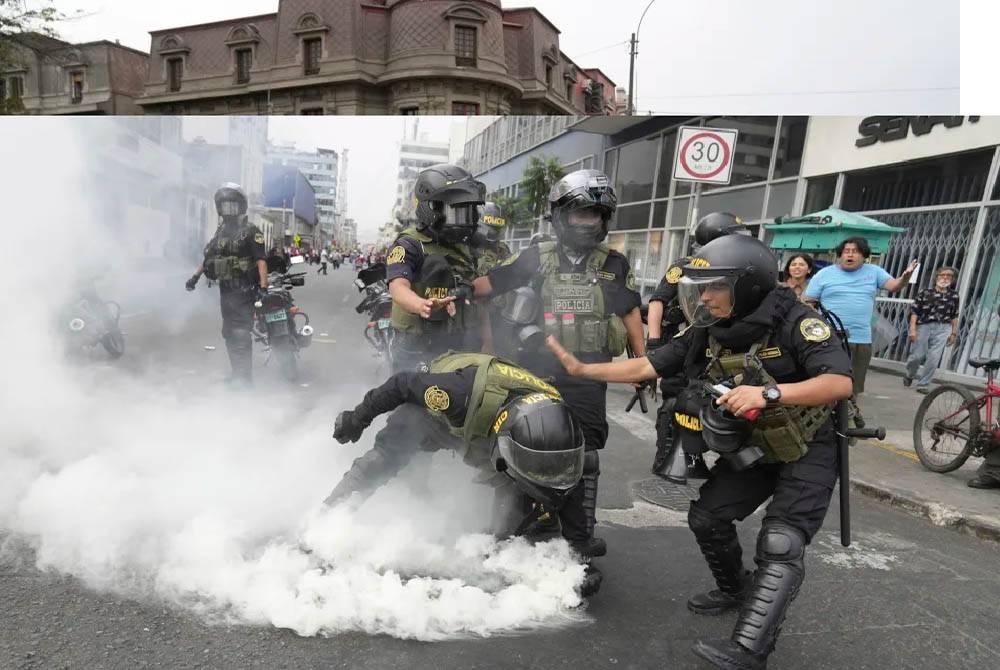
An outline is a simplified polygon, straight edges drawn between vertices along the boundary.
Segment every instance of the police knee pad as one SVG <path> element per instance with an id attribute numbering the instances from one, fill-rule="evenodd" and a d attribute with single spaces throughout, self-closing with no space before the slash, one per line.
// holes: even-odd
<path id="1" fill-rule="evenodd" d="M 583 476 L 591 475 L 595 476 L 600 474 L 600 469 L 599 454 L 597 450 L 593 450 L 585 452 L 583 468 L 582 472 Z"/>
<path id="2" fill-rule="evenodd" d="M 732 522 L 727 522 L 720 519 L 700 507 L 694 501 L 689 506 L 688 521 L 689 527 L 694 534 L 699 537 L 709 537 L 729 534 L 729 532 L 735 533 L 735 529 Z"/>
<path id="3" fill-rule="evenodd" d="M 802 563 L 807 542 L 804 532 L 784 522 L 767 520 L 763 525 L 758 537 L 757 548 L 757 559 L 783 563 Z"/>

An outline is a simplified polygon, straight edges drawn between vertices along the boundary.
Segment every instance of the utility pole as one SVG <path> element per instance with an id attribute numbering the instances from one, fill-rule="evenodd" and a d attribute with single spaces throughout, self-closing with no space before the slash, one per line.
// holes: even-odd
<path id="1" fill-rule="evenodd" d="M 634 115 L 635 111 L 634 104 L 634 76 L 635 58 L 637 54 L 638 35 L 640 30 L 643 19 L 655 0 L 650 0 L 639 19 L 636 30 L 631 34 L 630 45 L 630 67 L 629 76 L 628 115 Z"/>

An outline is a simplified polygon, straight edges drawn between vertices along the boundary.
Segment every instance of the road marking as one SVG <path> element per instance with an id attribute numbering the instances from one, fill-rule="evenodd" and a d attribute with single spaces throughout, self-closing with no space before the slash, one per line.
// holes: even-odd
<path id="1" fill-rule="evenodd" d="M 865 440 L 866 443 L 884 450 L 904 457 L 916 462 L 920 462 L 918 456 L 913 452 L 900 447 L 894 444 L 872 440 Z"/>
<path id="2" fill-rule="evenodd" d="M 613 408 L 608 408 L 606 412 L 608 418 L 612 420 L 641 440 L 651 442 L 656 442 L 656 433 L 654 419 L 656 413 L 653 411 L 646 415 L 642 415 L 641 412 L 633 413 L 626 413 L 623 409 Z"/>
<path id="3" fill-rule="evenodd" d="M 328 343 L 332 344 L 337 342 L 336 341 L 332 339 L 318 338 L 314 336 L 311 340 L 311 342 L 316 343 L 316 342 L 323 343 Z"/>
<path id="4" fill-rule="evenodd" d="M 640 500 L 634 502 L 632 508 L 622 509 L 598 508 L 597 513 L 598 522 L 606 522 L 633 528 L 658 527 L 687 527 L 687 513 L 674 510 Z"/>
<path id="5" fill-rule="evenodd" d="M 148 315 L 152 312 L 146 311 L 139 311 L 133 313 L 125 314 L 120 316 L 119 319 L 126 319 L 139 317 Z"/>

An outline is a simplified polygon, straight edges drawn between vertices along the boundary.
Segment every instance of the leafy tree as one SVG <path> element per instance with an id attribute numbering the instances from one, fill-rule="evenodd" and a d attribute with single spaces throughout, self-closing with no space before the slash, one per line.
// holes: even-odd
<path id="1" fill-rule="evenodd" d="M 490 200 L 500 207 L 507 221 L 508 227 L 520 226 L 532 223 L 532 214 L 531 209 L 525 198 L 521 197 L 512 197 L 500 195 L 496 195 Z"/>
<path id="2" fill-rule="evenodd" d="M 522 179 L 526 194 L 525 198 L 527 206 L 535 217 L 539 217 L 546 211 L 549 194 L 553 185 L 566 174 L 557 157 L 531 156 L 528 165 L 523 172 Z"/>

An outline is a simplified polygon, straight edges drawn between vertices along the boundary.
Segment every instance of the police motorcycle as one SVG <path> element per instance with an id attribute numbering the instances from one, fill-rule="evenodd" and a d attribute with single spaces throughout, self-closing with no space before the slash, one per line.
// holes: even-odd
<path id="1" fill-rule="evenodd" d="M 76 299 L 65 309 L 62 320 L 66 330 L 68 350 L 91 349 L 100 344 L 112 359 L 116 359 L 122 356 L 125 350 L 125 341 L 119 323 L 121 309 L 117 302 L 101 300 L 91 280 L 88 286 L 80 291 Z"/>
<path id="2" fill-rule="evenodd" d="M 386 281 L 386 267 L 384 263 L 376 263 L 370 267 L 359 271 L 354 283 L 358 290 L 364 294 L 362 301 L 355 307 L 357 314 L 368 313 L 368 319 L 363 333 L 365 338 L 374 349 L 379 358 L 392 368 L 392 349 L 396 331 L 391 327 L 391 315 L 392 301 Z"/>
<path id="3" fill-rule="evenodd" d="M 309 346 L 314 330 L 310 324 L 308 315 L 295 305 L 291 293 L 293 287 L 305 285 L 304 272 L 285 272 L 273 271 L 269 268 L 268 287 L 254 304 L 252 335 L 255 341 L 261 344 L 277 359 L 282 375 L 290 382 L 296 382 L 299 376 L 298 359 L 300 350 Z"/>

